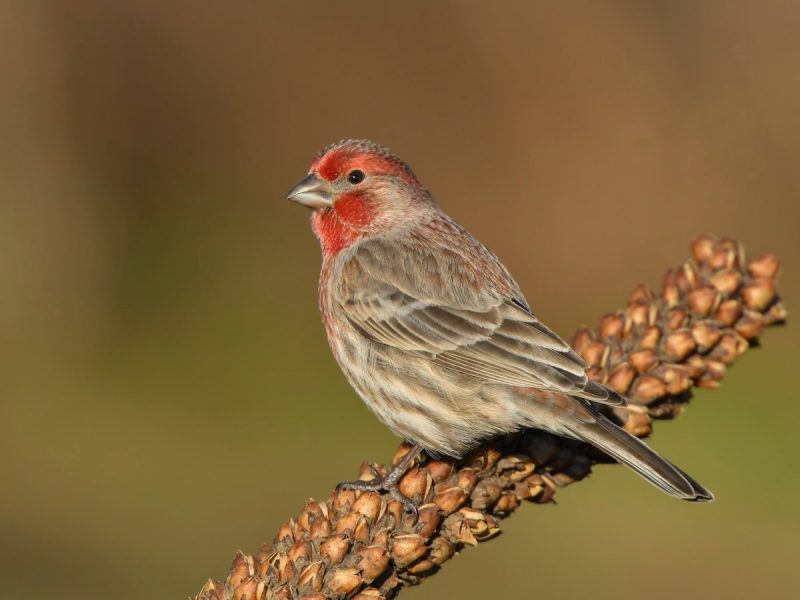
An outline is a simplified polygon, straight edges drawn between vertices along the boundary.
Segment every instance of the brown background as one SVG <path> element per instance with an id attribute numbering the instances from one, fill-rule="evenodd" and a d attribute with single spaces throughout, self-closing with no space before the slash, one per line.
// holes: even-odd
<path id="1" fill-rule="evenodd" d="M 539 315 L 563 335 L 621 305 L 635 283 L 658 284 L 663 269 L 687 256 L 689 239 L 702 231 L 738 236 L 754 254 L 773 250 L 786 261 L 782 286 L 790 310 L 800 289 L 798 225 L 800 182 L 800 5 L 796 2 L 676 2 L 398 3 L 203 2 L 18 2 L 0 3 L 0 554 L 3 597 L 116 598 L 180 598 L 196 592 L 207 577 L 223 577 L 236 548 L 254 550 L 311 496 L 322 497 L 337 481 L 352 478 L 361 459 L 386 460 L 397 442 L 355 398 L 330 357 L 315 307 L 318 252 L 304 211 L 283 199 L 319 148 L 342 137 L 367 137 L 389 145 L 411 163 L 445 208 L 500 255 L 517 277 Z M 558 506 L 528 506 L 504 525 L 503 537 L 465 554 L 407 598 L 564 597 L 625 598 L 786 597 L 796 592 L 800 502 L 797 386 L 798 337 L 791 327 L 766 333 L 763 346 L 734 366 L 720 391 L 699 394 L 678 423 L 660 423 L 653 445 L 716 491 L 718 502 L 699 507 L 668 499 L 621 468 L 599 467 L 591 480 L 560 493 Z"/>

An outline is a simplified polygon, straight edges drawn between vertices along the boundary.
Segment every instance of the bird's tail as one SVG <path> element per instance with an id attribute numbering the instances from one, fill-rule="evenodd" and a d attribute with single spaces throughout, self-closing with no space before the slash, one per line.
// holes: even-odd
<path id="1" fill-rule="evenodd" d="M 595 422 L 583 422 L 569 425 L 572 432 L 579 438 L 599 448 L 618 461 L 630 467 L 645 479 L 669 495 L 689 501 L 706 502 L 714 500 L 712 493 L 686 473 L 663 458 L 643 442 L 617 426 L 600 414 L 596 414 Z"/>

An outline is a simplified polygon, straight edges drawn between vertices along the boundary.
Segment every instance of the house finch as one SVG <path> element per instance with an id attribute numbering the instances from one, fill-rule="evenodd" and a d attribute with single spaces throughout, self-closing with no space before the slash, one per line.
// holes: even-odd
<path id="1" fill-rule="evenodd" d="M 590 443 L 631 468 L 669 495 L 692 501 L 710 501 L 714 497 L 703 486 L 602 415 L 594 404 L 625 406 L 625 398 L 586 377 L 586 364 L 570 346 L 535 317 L 513 277 L 493 253 L 444 213 L 406 163 L 381 146 L 365 140 L 346 140 L 327 147 L 314 158 L 307 175 L 290 191 L 288 198 L 312 209 L 311 225 L 321 244 L 323 257 L 319 285 L 319 304 L 330 347 L 344 375 L 370 409 L 390 429 L 413 444 L 413 448 L 385 478 L 341 484 L 350 489 L 387 490 L 413 510 L 413 505 L 397 490 L 397 481 L 422 449 L 431 454 L 458 457 L 489 437 L 530 427 Z"/>

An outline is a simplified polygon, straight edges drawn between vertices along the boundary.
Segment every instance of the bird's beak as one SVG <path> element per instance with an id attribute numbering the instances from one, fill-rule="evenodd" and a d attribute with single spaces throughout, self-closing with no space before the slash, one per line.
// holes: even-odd
<path id="1" fill-rule="evenodd" d="M 327 208 L 332 206 L 332 194 L 328 184 L 315 173 L 311 173 L 299 181 L 288 193 L 287 198 L 288 199 L 313 209 Z"/>

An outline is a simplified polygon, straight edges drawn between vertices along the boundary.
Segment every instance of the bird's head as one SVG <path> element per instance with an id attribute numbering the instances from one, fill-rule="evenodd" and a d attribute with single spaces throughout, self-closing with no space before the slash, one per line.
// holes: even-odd
<path id="1" fill-rule="evenodd" d="M 288 195 L 289 199 L 312 209 L 312 225 L 325 253 L 335 253 L 351 245 L 358 240 L 380 235 L 411 226 L 434 205 L 430 196 L 408 166 L 387 148 L 366 140 L 345 140 L 332 145 L 321 151 L 313 161 L 306 176 L 291 189 Z"/>

